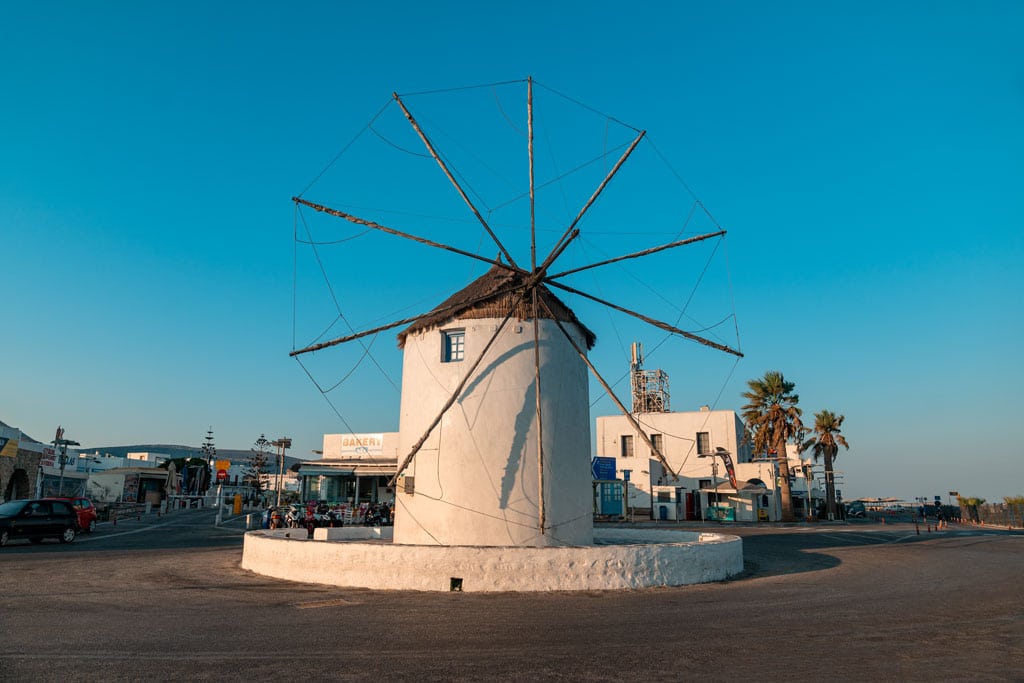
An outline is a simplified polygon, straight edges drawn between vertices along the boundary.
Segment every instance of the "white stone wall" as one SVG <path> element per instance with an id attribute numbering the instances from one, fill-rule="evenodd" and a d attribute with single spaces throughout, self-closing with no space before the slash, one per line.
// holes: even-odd
<path id="1" fill-rule="evenodd" d="M 534 376 L 534 342 L 532 322 L 511 319 L 462 393 L 403 474 L 413 479 L 414 494 L 405 493 L 403 479 L 396 490 L 395 542 L 436 545 L 586 545 L 592 541 L 592 519 L 587 368 L 552 320 L 540 321 L 540 350 L 545 471 L 546 533 L 540 534 Z M 403 459 L 439 412 L 497 328 L 502 319 L 466 319 L 407 338 L 404 355 L 399 460 Z M 441 362 L 443 329 L 465 329 L 465 361 Z M 581 348 L 585 348 L 583 337 L 574 326 L 566 324 Z"/>
<path id="2" fill-rule="evenodd" d="M 381 541 L 354 542 L 322 542 L 305 540 L 305 531 L 252 531 L 245 536 L 241 568 L 281 579 L 330 585 L 386 590 L 451 591 L 453 579 L 461 579 L 461 590 L 469 592 L 486 591 L 553 591 L 634 589 L 655 586 L 674 586 L 722 580 L 743 571 L 742 539 L 732 535 L 639 529 L 609 529 L 596 532 L 603 544 L 587 547 L 446 547 L 393 544 Z"/>

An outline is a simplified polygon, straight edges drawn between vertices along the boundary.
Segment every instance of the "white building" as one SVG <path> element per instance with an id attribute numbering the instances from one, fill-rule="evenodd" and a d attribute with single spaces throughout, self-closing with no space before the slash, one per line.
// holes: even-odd
<path id="1" fill-rule="evenodd" d="M 301 501 L 323 500 L 331 504 L 346 503 L 352 505 L 386 502 L 390 504 L 394 498 L 394 491 L 386 485 L 395 474 L 397 466 L 399 437 L 398 432 L 380 432 L 353 434 L 324 434 L 322 459 L 301 462 L 298 467 L 298 488 Z"/>
<path id="2" fill-rule="evenodd" d="M 614 461 L 615 479 L 626 482 L 625 491 L 609 482 L 597 483 L 599 512 L 628 515 L 631 507 L 658 519 L 720 519 L 741 521 L 778 520 L 781 515 L 776 490 L 775 464 L 763 456 L 755 459 L 748 444 L 743 443 L 744 425 L 738 414 L 730 410 L 711 410 L 705 406 L 696 412 L 646 412 L 633 415 L 666 460 L 671 470 L 667 472 L 660 461 L 624 415 L 597 417 L 597 457 Z M 788 447 L 794 508 L 798 517 L 805 514 L 806 480 L 794 445 Z M 624 497 L 617 507 L 607 492 Z"/>

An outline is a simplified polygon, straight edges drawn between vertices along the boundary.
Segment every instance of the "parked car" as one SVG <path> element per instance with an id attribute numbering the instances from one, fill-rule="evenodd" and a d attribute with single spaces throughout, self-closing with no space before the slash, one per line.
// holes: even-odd
<path id="1" fill-rule="evenodd" d="M 77 512 L 79 531 L 94 533 L 97 520 L 97 511 L 94 505 L 88 498 L 82 497 L 48 497 L 47 500 L 60 500 L 70 503 L 72 507 Z"/>
<path id="2" fill-rule="evenodd" d="M 846 505 L 846 515 L 850 518 L 864 518 L 866 515 L 866 510 L 862 501 L 854 501 Z"/>
<path id="3" fill-rule="evenodd" d="M 75 539 L 78 529 L 78 515 L 69 503 L 63 500 L 29 499 L 8 502 L 0 505 L 0 546 L 5 546 L 12 538 L 27 538 L 33 543 L 39 543 L 46 538 L 55 538 L 64 543 L 69 543 Z"/>

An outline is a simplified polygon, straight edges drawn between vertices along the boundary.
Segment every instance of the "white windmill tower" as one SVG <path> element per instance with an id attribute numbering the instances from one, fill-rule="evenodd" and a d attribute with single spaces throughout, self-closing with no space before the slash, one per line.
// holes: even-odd
<path id="1" fill-rule="evenodd" d="M 578 224 L 645 136 L 640 130 L 543 259 L 538 261 L 535 222 L 533 80 L 527 79 L 527 143 L 529 167 L 530 264 L 515 261 L 397 93 L 392 97 L 430 154 L 501 253 L 492 259 L 418 236 L 295 196 L 296 207 L 307 207 L 363 226 L 488 263 L 491 270 L 426 313 L 290 352 L 294 357 L 406 325 L 398 344 L 404 348 L 400 430 L 400 460 L 393 484 L 397 485 L 394 542 L 415 545 L 532 546 L 589 545 L 593 540 L 587 370 L 602 385 L 668 473 L 673 471 L 658 448 L 586 357 L 596 337 L 551 290 L 558 289 L 604 305 L 671 333 L 741 357 L 737 350 L 566 285 L 562 278 L 574 273 L 724 235 L 720 230 L 556 273 L 555 263 L 580 233 Z"/>
<path id="2" fill-rule="evenodd" d="M 496 266 L 398 335 L 404 351 L 399 452 L 417 454 L 397 482 L 395 542 L 452 545 L 586 545 L 592 542 L 588 393 L 587 368 L 576 349 L 591 349 L 595 338 L 545 286 L 537 287 L 539 314 L 535 317 L 533 302 L 524 296 L 524 275 Z"/>

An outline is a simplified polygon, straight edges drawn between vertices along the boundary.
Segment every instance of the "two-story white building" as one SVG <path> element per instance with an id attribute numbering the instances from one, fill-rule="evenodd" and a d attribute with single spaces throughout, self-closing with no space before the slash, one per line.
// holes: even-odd
<path id="1" fill-rule="evenodd" d="M 780 518 L 780 503 L 777 497 L 776 464 L 763 455 L 755 458 L 749 444 L 743 443 L 744 425 L 739 415 L 733 410 L 712 410 L 705 405 L 700 410 L 683 412 L 640 412 L 632 415 L 668 463 L 667 469 L 625 415 L 602 416 L 597 418 L 596 453 L 608 473 L 613 459 L 616 480 L 623 482 L 618 488 L 598 483 L 599 512 L 610 513 L 616 506 L 606 507 L 607 490 L 622 496 L 621 514 L 649 514 L 655 519 L 714 519 L 743 521 L 776 520 Z M 806 514 L 807 481 L 794 445 L 786 452 L 790 462 L 793 503 L 797 517 Z M 820 496 L 812 487 L 812 497 Z"/>

